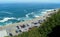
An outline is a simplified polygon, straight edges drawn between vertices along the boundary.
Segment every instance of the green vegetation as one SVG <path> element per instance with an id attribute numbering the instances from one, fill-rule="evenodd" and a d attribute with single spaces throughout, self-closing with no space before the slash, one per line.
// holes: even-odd
<path id="1" fill-rule="evenodd" d="M 25 32 L 22 34 L 17 35 L 19 36 L 13 36 L 16 37 L 48 37 L 47 34 L 51 33 L 52 29 L 53 28 L 57 26 L 58 25 L 60 25 L 60 9 L 58 12 L 53 14 L 53 15 L 50 16 L 52 17 L 47 18 L 45 22 L 38 28 L 34 28 L 36 27 L 32 28 L 29 32 Z"/>
<path id="2" fill-rule="evenodd" d="M 33 28 L 28 32 L 24 32 L 24 33 L 17 36 L 13 36 L 15 37 L 40 37 L 40 34 L 38 30 L 37 29 L 39 28 Z M 36 36 L 36 35 L 37 35 L 38 36 Z"/>

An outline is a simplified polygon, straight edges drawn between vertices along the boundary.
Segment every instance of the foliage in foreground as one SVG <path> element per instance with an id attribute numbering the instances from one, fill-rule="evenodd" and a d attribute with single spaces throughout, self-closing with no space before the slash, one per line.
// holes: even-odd
<path id="1" fill-rule="evenodd" d="M 50 16 L 52 17 L 47 18 L 47 20 L 38 28 L 34 28 L 36 27 L 32 28 L 29 32 L 25 32 L 22 34 L 17 35 L 19 36 L 13 36 L 16 37 L 48 37 L 47 34 L 51 33 L 52 29 L 53 28 L 57 26 L 58 25 L 60 25 L 60 11 L 59 9 L 58 13 L 56 13 L 52 15 Z"/>

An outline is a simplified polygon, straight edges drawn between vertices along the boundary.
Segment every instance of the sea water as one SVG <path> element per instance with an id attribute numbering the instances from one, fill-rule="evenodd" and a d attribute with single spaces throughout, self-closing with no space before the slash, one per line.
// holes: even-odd
<path id="1" fill-rule="evenodd" d="M 50 4 L 44 3 L 46 4 L 42 3 L 37 4 L 39 3 L 27 3 L 29 4 L 25 3 L 26 4 L 22 3 L 10 3 L 8 4 L 0 4 L 0 26 L 5 26 L 5 25 L 14 23 L 19 22 L 26 20 L 30 20 L 37 17 L 42 16 L 43 15 L 42 11 L 43 12 L 50 9 L 60 8 L 60 4 L 52 4 L 48 3 Z"/>

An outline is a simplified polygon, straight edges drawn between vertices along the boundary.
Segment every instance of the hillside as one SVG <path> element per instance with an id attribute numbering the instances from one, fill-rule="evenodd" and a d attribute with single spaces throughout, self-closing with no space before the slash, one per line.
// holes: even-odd
<path id="1" fill-rule="evenodd" d="M 60 9 L 58 12 L 53 14 L 53 15 L 50 16 L 52 17 L 47 18 L 45 22 L 38 28 L 37 27 L 33 27 L 29 32 L 25 32 L 22 34 L 17 35 L 19 36 L 12 36 L 15 37 L 50 37 L 50 35 L 48 34 L 52 33 L 53 29 L 57 27 L 55 26 L 59 26 L 60 28 Z M 52 34 L 51 37 L 54 37 Z M 58 32 L 58 31 L 57 30 L 57 32 Z M 56 36 L 57 36 L 57 35 L 56 34 Z"/>

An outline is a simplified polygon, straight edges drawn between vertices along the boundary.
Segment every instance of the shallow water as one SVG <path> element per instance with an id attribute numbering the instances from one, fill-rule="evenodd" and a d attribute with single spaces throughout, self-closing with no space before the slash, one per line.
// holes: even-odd
<path id="1" fill-rule="evenodd" d="M 43 13 L 44 15 L 43 11 L 51 9 L 60 8 L 60 4 L 24 4 L 14 3 L 12 4 L 0 4 L 0 26 L 3 26 L 7 24 L 11 24 L 17 22 L 19 22 L 25 20 L 29 20 L 39 16 L 42 16 Z"/>

